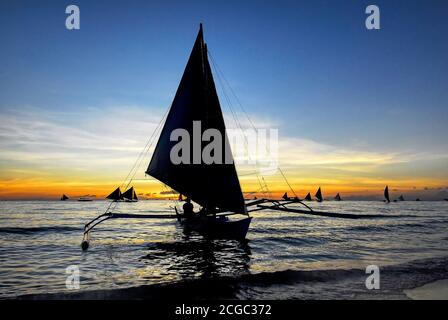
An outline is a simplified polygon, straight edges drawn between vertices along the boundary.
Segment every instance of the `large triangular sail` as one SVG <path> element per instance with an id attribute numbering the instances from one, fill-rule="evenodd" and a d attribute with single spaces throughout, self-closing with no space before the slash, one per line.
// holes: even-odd
<path id="1" fill-rule="evenodd" d="M 312 201 L 312 198 L 310 193 L 308 193 L 304 199 L 304 200 L 308 201 Z"/>
<path id="2" fill-rule="evenodd" d="M 225 146 L 228 140 L 225 130 L 225 125 L 207 54 L 207 49 L 203 39 L 203 31 L 201 26 L 186 67 L 152 157 L 146 173 L 157 179 L 202 206 L 212 210 L 216 209 L 242 213 L 246 212 L 244 200 L 234 163 L 210 164 L 205 164 L 202 159 L 197 164 L 189 163 L 173 164 L 170 158 L 170 150 L 179 142 L 170 140 L 171 133 L 176 129 L 184 129 L 189 133 L 191 142 L 194 138 L 193 121 L 200 121 L 201 129 L 200 136 L 206 130 L 211 128 L 218 130 L 222 138 L 222 154 L 229 159 L 233 159 L 231 152 Z M 200 140 L 200 151 L 207 144 Z M 190 152 L 191 161 L 193 152 Z"/>

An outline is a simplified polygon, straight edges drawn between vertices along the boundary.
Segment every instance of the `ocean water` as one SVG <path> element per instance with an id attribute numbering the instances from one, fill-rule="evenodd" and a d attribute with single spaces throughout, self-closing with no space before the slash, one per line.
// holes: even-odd
<path id="1" fill-rule="evenodd" d="M 84 224 L 105 210 L 108 204 L 104 201 L 85 202 L 69 201 L 1 201 L 0 206 L 0 298 L 27 297 L 32 298 L 161 298 L 181 295 L 189 289 L 190 298 L 231 298 L 278 299 L 301 298 L 307 299 L 404 298 L 403 290 L 448 277 L 448 202 L 403 202 L 387 204 L 381 202 L 355 201 L 312 203 L 314 209 L 345 213 L 372 214 L 384 214 L 392 217 L 354 220 L 309 216 L 293 213 L 270 211 L 253 212 L 254 217 L 246 241 L 206 239 L 195 233 L 185 234 L 183 228 L 175 221 L 162 219 L 156 220 L 113 219 L 101 224 L 92 232 L 89 251 L 83 252 L 80 247 Z M 173 213 L 171 201 L 141 201 L 137 203 L 120 203 L 115 212 L 126 213 Z M 365 288 L 366 266 L 374 264 L 381 268 L 381 289 L 372 291 Z M 80 273 L 80 289 L 66 288 L 66 267 L 76 265 Z"/>

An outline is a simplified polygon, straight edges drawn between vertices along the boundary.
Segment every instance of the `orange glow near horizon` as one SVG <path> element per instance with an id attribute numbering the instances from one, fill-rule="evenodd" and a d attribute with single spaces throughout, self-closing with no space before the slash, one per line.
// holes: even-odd
<path id="1" fill-rule="evenodd" d="M 432 191 L 441 190 L 446 188 L 444 181 L 426 179 L 414 180 L 407 179 L 397 180 L 354 179 L 351 181 L 324 179 L 309 180 L 290 177 L 289 181 L 298 197 L 303 198 L 309 191 L 313 197 L 319 185 L 322 189 L 324 196 L 329 199 L 334 197 L 336 193 L 340 193 L 343 198 L 352 197 L 356 198 L 371 197 L 382 198 L 384 186 L 388 184 L 391 191 L 406 194 L 426 194 Z M 96 180 L 92 177 L 92 181 L 77 178 L 71 178 L 66 180 L 60 179 L 49 180 L 36 178 L 6 179 L 0 180 L 0 200 L 30 200 L 39 199 L 46 200 L 59 199 L 63 193 L 71 198 L 75 198 L 88 195 L 98 199 L 103 199 L 119 185 L 109 179 L 104 181 Z M 177 196 L 169 193 L 169 189 L 165 188 L 158 182 L 154 180 L 143 181 L 139 180 L 132 183 L 141 199 L 149 198 L 162 199 L 174 198 Z M 267 176 L 265 180 L 272 198 L 280 198 L 286 191 L 290 197 L 294 195 L 281 177 Z M 261 197 L 265 196 L 257 179 L 242 177 L 241 182 L 242 188 L 246 198 Z"/>

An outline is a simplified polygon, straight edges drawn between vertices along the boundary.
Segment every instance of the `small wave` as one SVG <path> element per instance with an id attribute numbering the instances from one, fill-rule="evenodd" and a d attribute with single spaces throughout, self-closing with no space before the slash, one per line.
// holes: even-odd
<path id="1" fill-rule="evenodd" d="M 157 300 L 186 298 L 193 299 L 235 299 L 239 297 L 239 293 L 243 290 L 256 287 L 260 288 L 280 285 L 295 286 L 311 285 L 320 283 L 337 282 L 343 282 L 343 290 L 349 290 L 350 295 L 350 288 L 345 288 L 347 280 L 351 281 L 354 290 L 359 287 L 359 283 L 365 283 L 365 269 L 354 269 L 302 270 L 287 270 L 282 271 L 238 274 L 188 279 L 169 283 L 162 283 L 110 290 L 97 290 L 72 293 L 39 294 L 18 296 L 19 299 L 153 299 Z M 448 277 L 448 257 L 440 257 L 411 261 L 407 263 L 382 267 L 382 285 L 385 290 L 402 293 L 403 289 L 416 287 L 425 283 Z"/>
<path id="2" fill-rule="evenodd" d="M 299 244 L 304 245 L 320 245 L 329 241 L 331 241 L 327 238 L 322 236 L 320 237 L 302 237 L 296 236 L 298 237 L 284 236 L 281 236 L 277 237 L 267 237 L 263 238 L 263 241 L 270 242 L 275 242 L 284 244 L 289 246 L 295 244 L 295 245 Z"/>
<path id="3" fill-rule="evenodd" d="M 346 228 L 349 230 L 352 231 L 362 231 L 377 232 L 390 231 L 390 227 L 380 226 L 355 226 L 353 227 Z"/>
<path id="4" fill-rule="evenodd" d="M 63 208 L 48 207 L 45 207 L 41 208 L 34 208 L 33 211 L 59 211 L 74 210 L 71 208 L 67 208 L 61 207 Z"/>
<path id="5" fill-rule="evenodd" d="M 45 226 L 43 227 L 28 227 L 24 228 L 16 227 L 10 227 L 0 228 L 0 234 L 26 234 L 43 233 L 52 232 L 57 233 L 73 231 L 79 231 L 83 229 L 79 228 L 64 226 Z"/>

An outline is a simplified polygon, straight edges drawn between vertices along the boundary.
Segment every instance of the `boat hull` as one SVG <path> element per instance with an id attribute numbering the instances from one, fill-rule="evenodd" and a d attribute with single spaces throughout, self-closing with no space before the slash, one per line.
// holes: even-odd
<path id="1" fill-rule="evenodd" d="M 252 217 L 249 217 L 238 220 L 230 220 L 226 217 L 193 217 L 191 218 L 181 218 L 180 221 L 184 227 L 185 231 L 196 231 L 202 234 L 207 237 L 213 238 L 224 239 L 245 239 L 249 228 Z"/>

